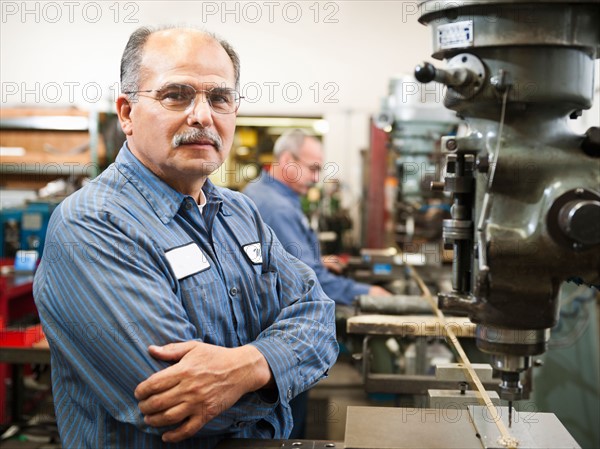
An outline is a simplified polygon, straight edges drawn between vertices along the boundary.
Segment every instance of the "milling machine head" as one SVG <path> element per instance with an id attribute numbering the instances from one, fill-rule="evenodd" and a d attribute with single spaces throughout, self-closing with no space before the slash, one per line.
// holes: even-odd
<path id="1" fill-rule="evenodd" d="M 600 45 L 600 10 L 594 0 L 467 0 L 463 1 L 427 0 L 421 3 L 421 22 L 431 26 L 434 38 L 434 58 L 447 60 L 446 68 L 440 69 L 429 63 L 418 66 L 414 74 L 421 83 L 435 81 L 446 85 L 445 105 L 456 112 L 468 125 L 467 135 L 446 138 L 442 145 L 446 157 L 444 181 L 435 186 L 453 194 L 451 217 L 443 222 L 444 244 L 453 250 L 453 290 L 439 295 L 440 310 L 467 312 L 477 326 L 476 342 L 481 350 L 492 355 L 492 365 L 502 373 L 501 396 L 509 401 L 519 399 L 522 393 L 518 375 L 531 365 L 531 357 L 545 352 L 551 328 L 556 324 L 559 310 L 558 292 L 562 282 L 573 281 L 597 287 L 600 283 L 600 148 L 599 128 L 591 128 L 584 136 L 573 132 L 567 124 L 593 105 L 594 65 Z"/>

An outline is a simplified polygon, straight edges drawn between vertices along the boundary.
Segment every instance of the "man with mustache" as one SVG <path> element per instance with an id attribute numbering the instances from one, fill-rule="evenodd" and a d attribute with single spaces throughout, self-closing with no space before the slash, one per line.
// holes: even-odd
<path id="1" fill-rule="evenodd" d="M 44 256 L 34 280 L 34 295 L 52 354 L 53 393 L 60 435 L 64 448 L 133 448 L 178 447 L 211 448 L 224 438 L 286 438 L 293 425 L 288 401 L 324 377 L 337 356 L 333 301 L 325 295 L 312 269 L 287 253 L 246 196 L 213 185 L 207 177 L 226 159 L 232 144 L 239 101 L 239 57 L 227 42 L 199 30 L 172 27 L 156 30 L 141 28 L 132 33 L 121 60 L 122 92 L 116 102 L 120 124 L 127 138 L 114 164 L 92 182 L 65 200 L 51 217 Z"/>

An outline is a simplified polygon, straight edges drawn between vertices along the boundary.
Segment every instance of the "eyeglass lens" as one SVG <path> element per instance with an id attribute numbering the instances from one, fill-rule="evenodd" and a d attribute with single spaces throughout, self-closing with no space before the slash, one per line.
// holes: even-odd
<path id="1" fill-rule="evenodd" d="M 204 90 L 198 91 L 191 86 L 183 84 L 170 84 L 159 90 L 157 98 L 166 109 L 175 110 L 185 110 L 194 102 L 196 97 L 199 92 L 205 93 L 207 102 L 214 111 L 220 113 L 231 113 L 237 110 L 239 102 L 239 95 L 234 89 L 216 87 L 209 90 Z"/>

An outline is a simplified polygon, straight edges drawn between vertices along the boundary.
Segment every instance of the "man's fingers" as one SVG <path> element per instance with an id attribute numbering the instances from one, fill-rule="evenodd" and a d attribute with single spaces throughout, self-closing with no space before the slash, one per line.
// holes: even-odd
<path id="1" fill-rule="evenodd" d="M 170 367 L 154 374 L 137 386 L 134 392 L 135 397 L 139 402 L 151 396 L 168 390 L 179 384 L 181 377 L 177 375 L 176 367 Z"/>
<path id="2" fill-rule="evenodd" d="M 215 416 L 209 417 L 203 414 L 198 415 L 193 415 L 179 427 L 172 431 L 165 432 L 162 436 L 162 441 L 170 443 L 176 443 L 191 437 L 195 434 L 209 421 Z"/>
<path id="3" fill-rule="evenodd" d="M 187 342 L 173 343 L 162 346 L 151 345 L 148 349 L 150 355 L 155 358 L 160 360 L 167 361 L 177 362 L 186 354 L 197 346 L 201 342 L 193 341 L 185 341 Z"/>
<path id="4" fill-rule="evenodd" d="M 154 374 L 138 385 L 134 393 L 137 400 L 142 400 L 154 394 L 162 392 L 175 386 L 179 383 L 181 377 L 176 364 Z M 181 358 L 203 343 L 195 341 L 186 341 L 188 342 L 174 343 L 161 346 L 150 345 L 148 349 L 150 355 L 155 358 L 164 361 L 179 362 Z"/>
<path id="5" fill-rule="evenodd" d="M 176 392 L 167 391 L 162 393 L 154 394 L 140 401 L 138 404 L 140 411 L 145 415 L 153 415 L 162 412 L 185 402 L 184 397 Z"/>
<path id="6" fill-rule="evenodd" d="M 182 422 L 189 414 L 188 405 L 184 403 L 180 403 L 180 404 L 158 413 L 145 415 L 144 420 L 145 423 L 153 427 L 159 427 L 173 425 Z"/>

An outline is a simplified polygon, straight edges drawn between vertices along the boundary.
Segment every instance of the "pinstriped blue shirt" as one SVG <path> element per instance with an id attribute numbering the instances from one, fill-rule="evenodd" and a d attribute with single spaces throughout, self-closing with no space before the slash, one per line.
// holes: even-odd
<path id="1" fill-rule="evenodd" d="M 337 356 L 333 301 L 325 295 L 312 270 L 285 251 L 270 228 L 264 224 L 254 205 L 244 195 L 206 183 L 202 189 L 207 200 L 201 214 L 193 198 L 175 191 L 144 167 L 124 145 L 114 163 L 92 182 L 63 201 L 51 217 L 43 257 L 34 280 L 34 296 L 52 354 L 53 393 L 61 439 L 65 448 L 101 448 L 214 447 L 222 438 L 286 438 L 293 426 L 288 401 L 323 377 Z M 266 358 L 275 379 L 277 395 L 255 392 L 244 395 L 232 408 L 224 410 L 193 437 L 177 445 L 163 443 L 160 436 L 167 428 L 158 429 L 145 425 L 133 394 L 136 385 L 169 364 L 152 358 L 147 351 L 148 344 L 160 345 L 193 339 L 230 348 L 252 343 Z"/>
<path id="2" fill-rule="evenodd" d="M 263 171 L 259 178 L 249 183 L 242 192 L 248 196 L 254 201 L 264 221 L 271 227 L 286 250 L 304 262 L 314 270 L 325 293 L 337 303 L 349 305 L 356 296 L 368 293 L 370 286 L 342 276 L 338 276 L 328 271 L 322 262 L 318 239 L 315 233 L 310 227 L 307 219 L 302 210 L 299 195 L 289 187 L 274 178 L 267 172 Z"/>

